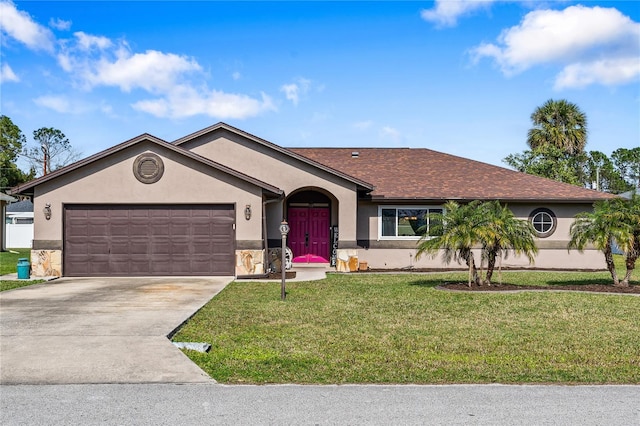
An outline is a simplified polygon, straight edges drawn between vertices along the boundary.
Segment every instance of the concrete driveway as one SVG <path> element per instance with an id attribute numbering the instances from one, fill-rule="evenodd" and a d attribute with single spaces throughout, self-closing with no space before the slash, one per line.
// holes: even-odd
<path id="1" fill-rule="evenodd" d="M 69 384 L 92 383 L 187 383 L 214 382 L 167 339 L 167 335 L 179 326 L 227 285 L 234 278 L 226 277 L 182 278 L 66 278 L 0 293 L 0 384 Z"/>

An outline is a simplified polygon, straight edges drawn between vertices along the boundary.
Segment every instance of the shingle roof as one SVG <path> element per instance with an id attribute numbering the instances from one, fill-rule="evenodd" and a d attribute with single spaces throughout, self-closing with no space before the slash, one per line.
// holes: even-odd
<path id="1" fill-rule="evenodd" d="M 10 213 L 19 212 L 32 212 L 34 211 L 34 207 L 33 203 L 29 200 L 25 200 L 17 202 L 9 204 L 8 204 L 6 208 L 6 212 L 12 212 Z"/>
<path id="2" fill-rule="evenodd" d="M 612 198 L 612 195 L 523 173 L 484 163 L 427 149 L 397 148 L 290 148 L 290 150 L 318 162 L 375 185 L 375 189 L 371 194 L 373 198 L 396 199 L 439 200 L 458 200 L 491 199 L 522 201 L 535 200 L 578 202 Z"/>

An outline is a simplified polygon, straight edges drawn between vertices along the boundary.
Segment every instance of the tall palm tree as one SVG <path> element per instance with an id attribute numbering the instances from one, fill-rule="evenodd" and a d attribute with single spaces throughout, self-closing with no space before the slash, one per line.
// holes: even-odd
<path id="1" fill-rule="evenodd" d="M 628 253 L 634 249 L 633 227 L 625 219 L 626 213 L 621 210 L 622 205 L 621 200 L 595 202 L 593 212 L 583 212 L 575 216 L 575 220 L 570 229 L 570 236 L 569 249 L 575 248 L 582 252 L 588 243 L 593 243 L 596 248 L 604 253 L 606 266 L 612 277 L 614 286 L 628 286 L 628 279 L 620 282 L 616 272 L 613 257 L 612 247 L 614 240 L 624 252 Z"/>
<path id="2" fill-rule="evenodd" d="M 517 255 L 523 255 L 527 257 L 530 263 L 534 263 L 534 257 L 538 250 L 534 239 L 535 231 L 531 223 L 525 220 L 517 219 L 509 208 L 497 201 L 487 202 L 482 205 L 483 215 L 485 219 L 483 227 L 479 231 L 481 235 L 482 251 L 483 257 L 487 259 L 487 270 L 484 283 L 491 286 L 491 280 L 497 259 L 507 258 L 510 251 Z"/>
<path id="3" fill-rule="evenodd" d="M 444 217 L 434 220 L 429 233 L 437 236 L 433 237 L 425 234 L 418 243 L 416 257 L 418 258 L 425 253 L 435 258 L 441 249 L 443 261 L 448 265 L 452 261 L 460 262 L 464 260 L 469 269 L 469 286 L 473 283 L 481 286 L 481 281 L 477 269 L 472 248 L 480 242 L 479 226 L 484 220 L 481 213 L 479 201 L 474 201 L 466 205 L 461 205 L 454 201 L 449 201 L 444 206 Z"/>
<path id="4" fill-rule="evenodd" d="M 533 149 L 546 145 L 552 145 L 557 147 L 569 154 L 575 154 L 583 152 L 587 141 L 587 120 L 586 116 L 577 105 L 565 100 L 557 100 L 550 99 L 541 106 L 536 109 L 531 116 L 534 127 L 528 131 L 527 143 Z"/>

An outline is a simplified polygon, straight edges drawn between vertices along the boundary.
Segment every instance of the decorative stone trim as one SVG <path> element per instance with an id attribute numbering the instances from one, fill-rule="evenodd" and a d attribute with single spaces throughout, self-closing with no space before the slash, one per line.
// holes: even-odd
<path id="1" fill-rule="evenodd" d="M 236 259 L 235 270 L 236 276 L 249 275 L 259 275 L 265 273 L 265 269 L 263 259 L 264 250 L 236 250 Z"/>
<path id="2" fill-rule="evenodd" d="M 49 277 L 53 276 L 58 277 L 62 276 L 62 250 L 31 250 L 31 275 L 35 277 Z"/>

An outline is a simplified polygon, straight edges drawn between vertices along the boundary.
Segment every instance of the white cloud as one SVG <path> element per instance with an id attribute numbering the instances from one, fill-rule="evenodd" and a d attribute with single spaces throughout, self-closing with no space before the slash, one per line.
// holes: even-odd
<path id="1" fill-rule="evenodd" d="M 628 83 L 633 81 L 640 76 L 640 58 L 635 57 L 596 61 L 588 63 L 577 63 L 566 66 L 557 77 L 554 86 L 557 90 L 569 87 L 584 87 L 592 84 L 599 83 L 608 86 Z"/>
<path id="2" fill-rule="evenodd" d="M 448 27 L 455 26 L 459 17 L 469 14 L 476 10 L 488 7 L 497 0 L 454 1 L 450 0 L 435 0 L 435 7 L 431 9 L 425 9 L 421 11 L 421 17 L 425 20 L 433 23 L 440 27 Z"/>
<path id="3" fill-rule="evenodd" d="M 60 113 L 67 113 L 71 112 L 71 108 L 68 99 L 61 96 L 42 96 L 33 100 L 35 104 L 50 109 Z"/>
<path id="4" fill-rule="evenodd" d="M 18 76 L 17 76 L 8 64 L 4 63 L 1 68 L 0 71 L 0 83 L 17 82 L 21 81 L 20 80 Z"/>
<path id="5" fill-rule="evenodd" d="M 396 129 L 388 126 L 384 126 L 381 130 L 380 133 L 380 137 L 385 140 L 389 140 L 393 142 L 395 144 L 399 144 L 401 143 L 403 138 L 401 132 Z"/>
<path id="6" fill-rule="evenodd" d="M 177 86 L 164 97 L 156 99 L 140 101 L 133 104 L 133 108 L 162 118 L 181 118 L 199 115 L 205 115 L 219 119 L 242 119 L 257 115 L 267 111 L 272 111 L 276 109 L 270 97 L 262 92 L 261 99 L 256 99 L 246 95 L 225 93 L 217 90 L 211 90 L 200 92 L 189 86 Z"/>
<path id="7" fill-rule="evenodd" d="M 58 30 L 60 30 L 65 31 L 70 29 L 71 27 L 72 22 L 70 21 L 66 21 L 58 18 L 54 19 L 52 17 L 49 22 L 49 26 Z"/>
<path id="8" fill-rule="evenodd" d="M 499 37 L 497 44 L 485 43 L 473 49 L 472 54 L 476 62 L 484 57 L 492 58 L 498 64 L 505 75 L 513 75 L 539 64 L 557 63 L 565 67 L 557 77 L 556 87 L 578 87 L 593 83 L 608 84 L 621 84 L 632 80 L 639 75 L 636 67 L 628 65 L 633 61 L 637 63 L 640 50 L 640 23 L 635 22 L 614 8 L 586 7 L 578 5 L 569 7 L 561 11 L 551 10 L 539 10 L 528 13 L 519 25 L 504 30 Z M 614 67 L 604 71 L 605 66 Z"/>
<path id="9" fill-rule="evenodd" d="M 110 86 L 117 87 L 126 92 L 139 88 L 152 93 L 163 93 L 180 83 L 185 73 L 203 70 L 194 58 L 153 50 L 149 50 L 143 53 L 132 53 L 126 42 L 122 41 L 117 44 L 105 37 L 91 35 L 81 32 L 75 32 L 75 40 L 64 44 L 61 52 L 58 56 L 58 62 L 63 69 L 79 78 L 83 86 L 88 89 L 98 86 Z"/>
<path id="10" fill-rule="evenodd" d="M 287 99 L 297 106 L 300 96 L 307 93 L 311 85 L 311 80 L 303 78 L 298 78 L 293 82 L 289 84 L 285 84 L 281 86 L 280 91 L 284 92 Z"/>
<path id="11" fill-rule="evenodd" d="M 369 129 L 373 125 L 373 121 L 369 120 L 365 121 L 362 121 L 353 123 L 353 127 L 359 130 L 365 130 Z"/>
<path id="12" fill-rule="evenodd" d="M 96 36 L 84 33 L 85 32 L 75 32 L 74 35 L 77 40 L 77 45 L 79 49 L 87 51 L 92 50 L 93 47 L 99 50 L 104 50 L 112 46 L 113 44 L 109 38 L 102 36 Z"/>
<path id="13" fill-rule="evenodd" d="M 55 39 L 51 31 L 35 22 L 28 13 L 17 10 L 14 4 L 8 1 L 2 1 L 0 4 L 0 32 L 17 41 L 22 43 L 32 50 L 41 50 L 53 52 Z"/>
<path id="14" fill-rule="evenodd" d="M 237 71 L 232 73 L 232 79 L 234 80 L 238 80 L 242 77 L 240 72 Z"/>

